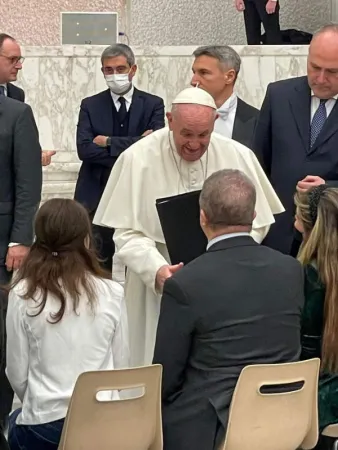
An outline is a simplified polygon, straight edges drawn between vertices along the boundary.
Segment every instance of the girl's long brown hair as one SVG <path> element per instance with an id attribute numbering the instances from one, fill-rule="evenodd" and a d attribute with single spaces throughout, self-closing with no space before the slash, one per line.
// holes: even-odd
<path id="1" fill-rule="evenodd" d="M 91 307 L 94 308 L 96 299 L 96 291 L 93 277 L 109 278 L 109 274 L 102 270 L 99 264 L 93 245 L 90 219 L 85 208 L 75 201 L 68 199 L 55 198 L 44 203 L 37 214 L 35 222 L 35 233 L 36 239 L 29 252 L 12 282 L 11 288 L 15 287 L 21 280 L 25 280 L 25 292 L 21 294 L 24 299 L 34 299 L 37 303 L 37 312 L 33 316 L 39 315 L 45 307 L 48 294 L 55 296 L 60 302 L 60 309 L 55 314 L 51 314 L 50 323 L 57 323 L 61 321 L 66 309 L 66 295 L 73 300 L 73 311 L 76 312 L 82 295 L 85 293 Z"/>
<path id="2" fill-rule="evenodd" d="M 338 373 L 338 189 L 328 188 L 320 195 L 317 212 L 317 218 L 313 226 L 313 212 L 311 216 L 309 197 L 312 191 L 304 194 L 297 193 L 295 197 L 295 201 L 297 209 L 297 215 L 304 227 L 304 240 L 298 258 L 303 265 L 307 265 L 315 262 L 318 272 L 320 280 L 325 285 L 324 323 L 324 327 L 322 341 L 322 367 L 332 373 Z"/>

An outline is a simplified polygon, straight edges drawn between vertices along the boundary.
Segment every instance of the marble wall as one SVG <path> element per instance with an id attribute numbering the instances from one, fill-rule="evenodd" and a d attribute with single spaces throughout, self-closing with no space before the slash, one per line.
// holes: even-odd
<path id="1" fill-rule="evenodd" d="M 44 149 L 56 149 L 57 153 L 51 165 L 44 169 L 44 186 L 43 199 L 59 196 L 72 197 L 80 164 L 77 157 L 75 139 L 77 119 L 81 100 L 106 88 L 100 69 L 100 56 L 103 49 L 99 47 L 66 47 L 27 47 L 22 50 L 26 58 L 18 83 L 26 92 L 27 101 L 32 107 L 39 127 L 41 144 Z M 305 74 L 306 66 L 307 47 L 262 47 L 234 46 L 242 57 L 242 68 L 237 84 L 237 91 L 244 100 L 259 107 L 264 97 L 266 86 L 272 81 Z M 163 97 L 167 110 L 173 98 L 180 90 L 188 86 L 191 77 L 192 53 L 195 47 L 151 47 L 147 48 L 135 48 L 138 66 L 138 72 L 134 83 L 137 87 Z"/>

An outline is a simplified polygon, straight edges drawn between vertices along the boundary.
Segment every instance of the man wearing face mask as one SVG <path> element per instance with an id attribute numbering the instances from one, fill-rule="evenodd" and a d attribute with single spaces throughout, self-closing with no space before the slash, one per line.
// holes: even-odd
<path id="1" fill-rule="evenodd" d="M 82 162 L 75 191 L 75 199 L 85 206 L 93 218 L 111 171 L 117 159 L 130 145 L 157 130 L 164 127 L 164 104 L 162 99 L 154 95 L 139 90 L 134 87 L 132 81 L 137 69 L 133 52 L 127 45 L 119 43 L 108 47 L 103 52 L 101 58 L 102 67 L 101 69 L 107 83 L 108 89 L 93 96 L 84 99 L 81 104 L 77 129 L 77 149 L 79 158 Z M 102 265 L 111 272 L 112 269 L 112 257 L 114 253 L 113 230 L 99 226 L 93 225 L 93 230 L 100 258 L 104 261 Z"/>
<path id="2" fill-rule="evenodd" d="M 241 169 L 247 174 L 255 185 L 257 191 L 256 216 L 251 236 L 260 243 L 274 221 L 273 215 L 284 211 L 281 204 L 252 151 L 235 141 L 212 132 L 217 114 L 215 101 L 205 90 L 191 87 L 183 91 L 175 98 L 171 112 L 167 114 L 169 127 L 158 131 L 136 143 L 121 155 L 113 169 L 95 216 L 94 222 L 100 225 L 115 228 L 114 240 L 117 248 L 116 254 L 127 269 L 125 289 L 130 335 L 131 365 L 136 366 L 151 363 L 152 359 L 162 290 L 165 280 L 181 268 L 181 264 L 171 265 L 156 208 L 156 199 L 201 189 L 203 183 L 207 176 L 221 168 Z"/>

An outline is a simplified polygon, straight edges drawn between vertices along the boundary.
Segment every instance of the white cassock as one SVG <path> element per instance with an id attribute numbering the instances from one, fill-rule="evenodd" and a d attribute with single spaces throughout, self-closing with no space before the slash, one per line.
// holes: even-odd
<path id="1" fill-rule="evenodd" d="M 221 169 L 239 169 L 246 173 L 255 185 L 257 191 L 256 216 L 253 226 L 252 236 L 258 242 L 262 241 L 274 220 L 273 214 L 282 213 L 284 209 L 263 171 L 253 152 L 237 142 L 216 134 L 212 135 L 208 150 L 199 161 L 187 162 L 180 158 L 175 148 L 172 134 L 168 128 L 164 128 L 137 142 L 121 154 L 113 168 L 94 219 L 95 224 L 115 228 L 114 238 L 117 255 L 127 268 L 125 291 L 129 323 L 130 341 L 131 365 L 136 366 L 151 364 L 152 360 L 160 307 L 161 296 L 155 291 L 155 280 L 158 269 L 170 262 L 155 204 L 156 199 L 201 189 L 206 178 L 214 172 Z"/>

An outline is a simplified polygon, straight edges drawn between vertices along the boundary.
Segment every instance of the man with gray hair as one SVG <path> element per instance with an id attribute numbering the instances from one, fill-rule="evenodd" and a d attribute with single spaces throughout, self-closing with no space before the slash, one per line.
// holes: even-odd
<path id="1" fill-rule="evenodd" d="M 271 364 L 297 361 L 300 353 L 300 333 L 301 311 L 304 301 L 302 268 L 298 261 L 266 247 L 258 245 L 250 235 L 255 215 L 256 190 L 251 180 L 242 171 L 229 169 L 216 172 L 206 179 L 200 197 L 200 224 L 208 240 L 207 252 L 181 269 L 165 282 L 162 298 L 153 363 L 163 364 L 162 402 L 164 449 L 169 450 L 210 450 L 219 449 L 226 430 L 230 404 L 237 380 L 243 367 L 254 364 Z"/>
<path id="2" fill-rule="evenodd" d="M 259 110 L 248 104 L 238 97 L 234 90 L 235 85 L 241 66 L 241 59 L 237 52 L 229 46 L 204 46 L 196 49 L 193 54 L 195 58 L 192 69 L 193 75 L 191 82 L 192 86 L 197 86 L 207 91 L 214 98 L 217 108 L 218 117 L 215 123 L 215 127 L 214 131 L 237 141 L 250 148 L 251 148 L 253 136 L 257 119 L 259 114 Z"/>
<path id="3" fill-rule="evenodd" d="M 154 95 L 141 91 L 134 87 L 132 82 L 137 70 L 134 53 L 127 45 L 119 43 L 107 47 L 103 52 L 101 58 L 102 70 L 108 89 L 93 96 L 84 99 L 81 104 L 77 130 L 77 149 L 79 158 L 82 162 L 75 191 L 75 198 L 87 208 L 93 218 L 111 171 L 119 155 L 135 142 L 157 130 L 164 127 L 164 104 L 162 99 Z M 106 269 L 112 271 L 112 260 L 114 249 L 111 230 L 96 226 L 92 226 L 97 245 L 97 249 Z"/>

